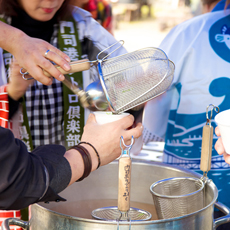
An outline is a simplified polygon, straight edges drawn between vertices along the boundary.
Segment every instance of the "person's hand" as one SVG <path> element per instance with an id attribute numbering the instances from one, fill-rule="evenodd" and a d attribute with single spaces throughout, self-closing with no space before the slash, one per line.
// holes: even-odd
<path id="1" fill-rule="evenodd" d="M 13 60 L 11 66 L 10 65 L 10 70 L 9 83 L 7 87 L 7 91 L 10 97 L 16 101 L 20 99 L 25 93 L 29 85 L 33 84 L 34 80 L 24 80 L 19 72 L 21 68 L 16 60 Z"/>
<path id="2" fill-rule="evenodd" d="M 107 164 L 119 157 L 121 153 L 120 142 L 120 137 L 123 136 L 126 145 L 130 145 L 132 136 L 137 139 L 142 134 L 143 128 L 141 123 L 138 123 L 135 128 L 127 129 L 132 126 L 134 122 L 134 117 L 131 115 L 125 117 L 117 121 L 101 125 L 99 125 L 96 121 L 94 114 L 91 113 L 84 128 L 84 133 L 83 133 L 81 141 L 89 142 L 96 148 L 101 159 L 101 165 Z M 92 166 L 95 168 L 97 165 L 97 160 L 96 161 L 96 165 Z M 90 147 L 85 145 L 90 151 Z M 95 158 L 97 158 L 96 155 L 95 153 Z"/>
<path id="3" fill-rule="evenodd" d="M 216 143 L 215 144 L 215 148 L 217 152 L 219 155 L 223 155 L 224 158 L 226 163 L 230 164 L 230 155 L 226 153 L 226 152 L 223 145 L 222 139 L 223 138 L 219 137 Z M 218 136 L 220 136 L 220 132 L 218 125 L 215 129 L 215 134 Z"/>
<path id="4" fill-rule="evenodd" d="M 130 145 L 132 137 L 137 138 L 141 136 L 143 128 L 140 122 L 135 128 L 129 129 L 134 123 L 134 117 L 131 115 L 125 117 L 117 121 L 101 125 L 96 122 L 95 115 L 91 113 L 84 128 L 84 131 L 82 137 L 81 142 L 87 142 L 93 145 L 97 151 L 100 157 L 100 165 L 102 166 L 111 162 L 120 156 L 121 152 L 120 143 L 120 139 L 122 135 L 126 145 Z M 84 166 L 81 154 L 74 149 L 69 149 L 64 156 L 68 161 L 71 167 L 72 175 L 69 185 L 73 183 L 81 177 L 82 177 L 84 170 Z M 96 153 L 90 145 L 82 143 L 81 145 L 88 150 L 91 157 L 92 163 L 92 167 L 91 171 L 93 171 L 97 168 L 98 164 L 98 158 Z"/>
<path id="5" fill-rule="evenodd" d="M 51 76 L 55 77 L 56 79 L 61 81 L 64 80 L 64 76 L 50 61 L 50 60 L 60 66 L 67 71 L 70 69 L 69 63 L 71 59 L 67 55 L 47 42 L 43 40 L 35 38 L 30 37 L 23 33 L 20 33 L 20 36 L 17 37 L 15 43 L 12 43 L 11 50 L 8 52 L 12 53 L 17 60 L 20 66 L 24 68 L 34 78 L 40 82 L 46 85 L 52 84 L 52 79 L 43 74 L 43 70 L 45 70 L 51 74 Z M 45 53 L 49 50 L 47 54 L 45 59 Z"/>

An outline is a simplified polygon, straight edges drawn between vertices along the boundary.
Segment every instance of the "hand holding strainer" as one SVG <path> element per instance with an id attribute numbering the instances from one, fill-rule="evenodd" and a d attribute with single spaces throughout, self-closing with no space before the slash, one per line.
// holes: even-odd
<path id="1" fill-rule="evenodd" d="M 166 219 L 173 218 L 186 215 L 194 212 L 204 208 L 206 204 L 204 199 L 205 189 L 205 185 L 207 181 L 207 173 L 211 167 L 212 146 L 213 138 L 213 128 L 211 125 L 212 113 L 213 107 L 216 112 L 219 112 L 219 108 L 213 105 L 208 105 L 206 112 L 207 121 L 206 124 L 203 128 L 202 140 L 201 157 L 200 168 L 203 172 L 203 176 L 200 178 L 184 177 L 180 177 L 170 178 L 155 182 L 151 185 L 150 190 L 152 194 L 157 214 L 159 219 Z M 208 107 L 213 106 L 210 118 L 208 116 Z"/>
<path id="2" fill-rule="evenodd" d="M 92 216 L 97 219 L 101 220 L 110 221 L 114 221 L 118 222 L 118 227 L 120 221 L 129 221 L 131 224 L 131 221 L 135 221 L 148 220 L 151 218 L 151 214 L 148 212 L 140 209 L 134 208 L 130 208 L 130 196 L 131 174 L 131 165 L 130 150 L 133 144 L 134 140 L 132 136 L 132 141 L 130 145 L 125 145 L 123 137 L 121 137 L 120 144 L 122 151 L 121 155 L 119 159 L 119 174 L 118 197 L 118 206 L 103 207 L 103 208 L 96 209 L 92 211 Z M 122 149 L 124 145 L 125 149 Z"/>
<path id="3" fill-rule="evenodd" d="M 67 78 L 64 82 L 68 87 L 72 89 L 75 94 L 77 94 L 83 107 L 89 108 L 91 110 L 105 110 L 109 107 L 113 113 L 118 114 L 126 111 L 144 103 L 152 99 L 165 92 L 172 83 L 175 65 L 171 62 L 163 51 L 157 48 L 145 48 L 109 59 L 107 58 L 110 54 L 99 60 L 99 56 L 103 51 L 97 55 L 97 64 L 100 80 L 92 83 L 87 87 L 85 91 L 81 89 L 77 86 L 72 84 L 71 80 Z"/>
<path id="4" fill-rule="evenodd" d="M 99 58 L 105 51 L 118 43 L 118 42 L 97 54 L 97 60 L 93 61 L 88 60 L 84 61 L 80 60 L 71 64 L 71 72 L 83 71 L 89 69 L 91 65 L 97 65 L 100 81 L 90 84 L 85 91 L 71 81 L 66 75 L 66 79 L 62 82 L 68 87 L 78 96 L 82 106 L 91 110 L 105 110 L 109 107 L 112 112 L 116 114 L 124 112 L 146 102 L 151 99 L 165 92 L 170 85 L 173 79 L 174 70 L 175 66 L 168 58 L 164 52 L 157 48 L 146 48 L 112 58 L 108 59 L 109 55 L 119 48 L 120 46 L 110 53 L 101 59 Z"/>

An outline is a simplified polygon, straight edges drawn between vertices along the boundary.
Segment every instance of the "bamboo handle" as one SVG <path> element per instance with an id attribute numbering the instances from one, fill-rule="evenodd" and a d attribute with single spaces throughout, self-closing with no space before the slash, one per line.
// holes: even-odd
<path id="1" fill-rule="evenodd" d="M 203 128 L 202 141 L 201 156 L 200 169 L 204 172 L 206 172 L 210 170 L 211 166 L 212 148 L 213 138 L 213 127 L 208 125 L 205 125 Z"/>
<path id="2" fill-rule="evenodd" d="M 66 75 L 64 80 L 61 82 L 64 84 L 70 89 L 78 96 L 79 96 L 79 93 L 78 95 L 79 91 L 83 90 L 77 85 L 72 83 L 72 82 L 69 76 L 67 75 Z"/>
<path id="3" fill-rule="evenodd" d="M 127 212 L 130 208 L 130 193 L 131 175 L 131 158 L 128 156 L 124 156 L 119 159 L 119 176 L 118 195 L 118 209 L 123 212 Z"/>
<path id="4" fill-rule="evenodd" d="M 69 71 L 66 71 L 59 66 L 56 67 L 61 73 L 65 75 L 66 74 L 70 73 L 79 72 L 90 69 L 90 61 L 87 59 L 83 59 L 81 60 L 80 60 L 72 62 L 69 63 L 71 68 Z M 43 71 L 46 76 L 51 77 L 51 76 L 47 71 L 43 70 Z"/>

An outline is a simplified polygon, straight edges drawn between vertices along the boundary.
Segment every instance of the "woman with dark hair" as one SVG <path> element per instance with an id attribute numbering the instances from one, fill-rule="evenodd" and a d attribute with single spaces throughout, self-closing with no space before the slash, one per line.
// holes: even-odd
<path id="1" fill-rule="evenodd" d="M 95 60 L 98 53 L 116 42 L 113 36 L 101 26 L 91 17 L 90 13 L 80 8 L 69 5 L 67 0 L 5 0 L 0 3 L 1 20 L 22 31 L 31 37 L 38 38 L 50 43 L 62 51 L 74 61 L 84 58 L 91 60 Z M 35 147 L 46 144 L 63 144 L 68 148 L 76 144 L 80 141 L 81 136 L 85 122 L 90 112 L 81 106 L 76 95 L 59 81 L 54 78 L 52 84 L 47 86 L 35 81 L 33 85 L 29 86 L 26 92 L 22 103 L 23 111 L 23 116 L 22 125 L 19 131 L 19 136 L 26 144 L 30 151 Z M 90 71 L 86 71 L 69 75 L 72 81 L 84 88 L 90 83 L 97 78 L 97 72 L 92 67 Z M 0 70 L 3 74 L 0 79 L 0 85 L 6 84 L 8 77 L 5 70 L 8 70 L 12 55 L 4 50 L 0 50 Z M 9 119 L 11 119 L 20 102 L 10 99 L 10 105 L 14 105 L 12 110 L 10 109 Z M 54 51 L 48 49 L 43 54 L 46 58 L 51 60 L 54 55 Z M 121 47 L 110 56 L 111 57 L 126 53 L 125 49 Z M 104 56 L 119 46 L 117 45 L 103 52 Z"/>

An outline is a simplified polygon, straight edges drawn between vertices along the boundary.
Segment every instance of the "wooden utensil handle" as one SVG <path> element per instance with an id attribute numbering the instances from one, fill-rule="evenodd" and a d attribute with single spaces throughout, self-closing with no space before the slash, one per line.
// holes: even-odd
<path id="1" fill-rule="evenodd" d="M 127 212 L 130 208 L 130 194 L 131 176 L 131 158 L 128 156 L 122 156 L 119 160 L 119 176 L 118 195 L 118 209 L 123 212 Z"/>
<path id="2" fill-rule="evenodd" d="M 213 137 L 213 127 L 208 125 L 205 125 L 203 128 L 202 138 L 202 142 L 201 155 L 200 168 L 203 172 L 207 172 L 210 170 L 211 166 L 212 149 Z"/>
<path id="3" fill-rule="evenodd" d="M 56 66 L 56 67 L 61 73 L 65 75 L 66 74 L 70 73 L 79 72 L 90 69 L 90 61 L 87 59 L 84 59 L 80 60 L 72 62 L 69 63 L 71 68 L 69 71 L 66 71 L 59 66 Z M 44 74 L 49 77 L 51 77 L 51 76 L 47 71 L 43 70 Z"/>

